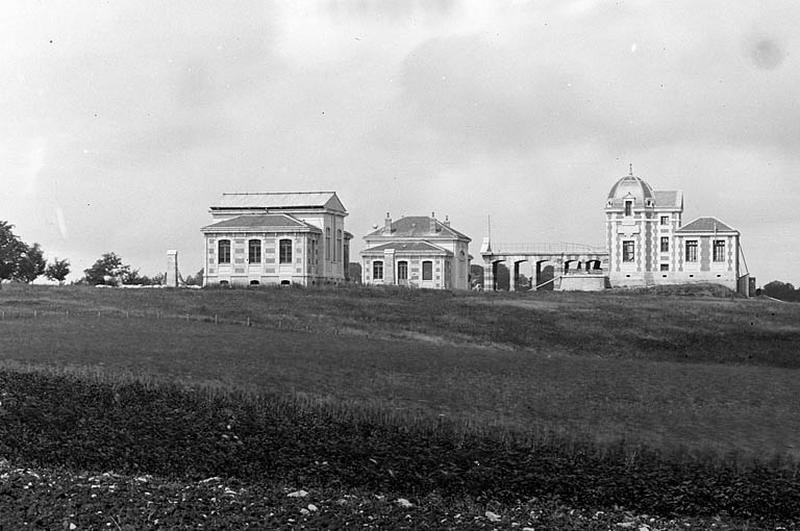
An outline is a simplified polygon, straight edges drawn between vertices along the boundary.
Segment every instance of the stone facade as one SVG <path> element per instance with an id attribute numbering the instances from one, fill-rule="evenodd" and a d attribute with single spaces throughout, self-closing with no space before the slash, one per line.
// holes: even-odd
<path id="1" fill-rule="evenodd" d="M 223 194 L 222 198 L 210 211 L 214 223 L 203 228 L 205 265 L 204 285 L 319 284 L 343 282 L 346 278 L 351 235 L 344 230 L 344 220 L 348 213 L 334 192 L 293 192 L 289 193 L 245 193 Z"/>
<path id="2" fill-rule="evenodd" d="M 415 216 L 405 217 L 393 222 L 388 213 L 383 227 L 364 236 L 365 248 L 361 253 L 363 283 L 367 285 L 393 285 L 437 289 L 469 289 L 469 270 L 471 257 L 468 250 L 470 238 L 451 228 L 449 220 L 440 223 L 435 217 Z"/>
<path id="3" fill-rule="evenodd" d="M 682 224 L 683 194 L 679 191 L 657 191 L 631 171 L 611 188 L 605 205 L 607 246 L 609 255 L 609 278 L 611 286 L 644 286 L 701 282 L 719 283 L 736 291 L 740 274 L 739 257 L 739 232 L 715 217 L 701 217 L 685 225 Z"/>

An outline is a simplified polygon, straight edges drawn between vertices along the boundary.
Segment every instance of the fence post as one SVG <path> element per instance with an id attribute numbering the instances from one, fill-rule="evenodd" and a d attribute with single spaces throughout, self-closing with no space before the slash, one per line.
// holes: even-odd
<path id="1" fill-rule="evenodd" d="M 37 316 L 37 311 L 35 308 L 33 312 L 33 317 L 36 318 Z"/>
<path id="2" fill-rule="evenodd" d="M 99 309 L 97 312 L 97 317 L 99 318 L 101 316 L 101 312 Z"/>
<path id="3" fill-rule="evenodd" d="M 250 327 L 251 325 L 251 320 L 249 316 L 247 318 L 247 326 Z"/>
<path id="4" fill-rule="evenodd" d="M 216 314 L 214 314 L 214 324 L 218 324 L 218 315 Z"/>

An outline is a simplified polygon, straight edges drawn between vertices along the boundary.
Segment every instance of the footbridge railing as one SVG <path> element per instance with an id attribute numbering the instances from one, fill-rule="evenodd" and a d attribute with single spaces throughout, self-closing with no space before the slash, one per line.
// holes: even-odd
<path id="1" fill-rule="evenodd" d="M 606 252 L 605 246 L 595 246 L 570 242 L 491 242 L 491 254 L 545 254 L 550 255 L 567 254 L 602 253 Z"/>

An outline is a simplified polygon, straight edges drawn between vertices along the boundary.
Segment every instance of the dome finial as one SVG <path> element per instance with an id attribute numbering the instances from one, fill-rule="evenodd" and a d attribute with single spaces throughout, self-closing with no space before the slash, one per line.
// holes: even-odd
<path id="1" fill-rule="evenodd" d="M 633 174 L 632 163 L 629 163 L 629 176 L 633 176 Z"/>

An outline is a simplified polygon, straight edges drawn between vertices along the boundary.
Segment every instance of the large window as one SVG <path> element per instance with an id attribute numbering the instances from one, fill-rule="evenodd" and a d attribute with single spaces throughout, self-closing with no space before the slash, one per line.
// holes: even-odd
<path id="1" fill-rule="evenodd" d="M 407 281 L 408 279 L 408 261 L 399 261 L 397 265 L 397 276 L 398 282 Z"/>
<path id="2" fill-rule="evenodd" d="M 625 212 L 625 216 L 628 217 L 632 215 L 632 213 L 633 201 L 629 200 L 626 200 L 624 204 Z"/>
<path id="3" fill-rule="evenodd" d="M 660 216 L 660 225 L 668 225 L 669 223 L 669 216 Z"/>
<path id="4" fill-rule="evenodd" d="M 249 263 L 254 264 L 261 263 L 261 240 L 253 239 L 249 240 L 248 247 L 248 259 Z"/>
<path id="5" fill-rule="evenodd" d="M 230 240 L 219 240 L 218 245 L 218 262 L 221 264 L 229 264 L 231 261 L 231 244 Z"/>
<path id="6" fill-rule="evenodd" d="M 713 262 L 725 262 L 725 240 L 714 240 L 713 245 Z"/>
<path id="7" fill-rule="evenodd" d="M 292 263 L 292 249 L 293 243 L 291 239 L 281 239 L 279 242 L 279 262 L 282 264 L 288 264 Z"/>
<path id="8" fill-rule="evenodd" d="M 342 261 L 342 252 L 343 248 L 342 239 L 343 241 L 342 234 L 343 234 L 341 229 L 337 229 L 336 249 L 335 250 L 336 257 L 336 261 Z"/>
<path id="9" fill-rule="evenodd" d="M 623 256 L 622 258 L 623 262 L 633 262 L 635 255 L 635 241 L 623 241 L 622 248 L 622 252 Z"/>
<path id="10" fill-rule="evenodd" d="M 669 271 L 669 264 L 663 263 L 661 264 L 660 265 L 660 271 Z"/>
<path id="11" fill-rule="evenodd" d="M 422 261 L 422 280 L 433 280 L 433 261 Z"/>
<path id="12" fill-rule="evenodd" d="M 377 261 L 373 261 L 373 280 L 383 280 L 383 272 L 384 270 L 383 265 L 383 261 L 375 260 Z"/>
<path id="13" fill-rule="evenodd" d="M 669 237 L 661 237 L 660 244 L 660 251 L 664 253 L 669 252 Z"/>
<path id="14" fill-rule="evenodd" d="M 685 259 L 686 262 L 697 262 L 697 248 L 698 244 L 697 240 L 686 240 Z"/>

